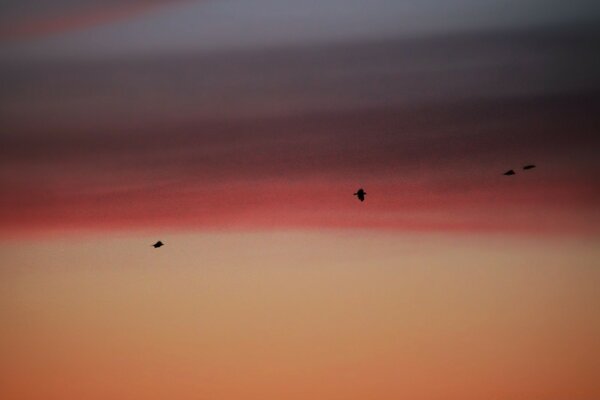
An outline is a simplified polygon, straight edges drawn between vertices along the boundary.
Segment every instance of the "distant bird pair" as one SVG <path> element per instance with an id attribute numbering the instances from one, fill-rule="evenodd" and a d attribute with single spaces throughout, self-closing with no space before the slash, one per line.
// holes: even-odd
<path id="1" fill-rule="evenodd" d="M 536 168 L 536 166 L 532 164 L 528 164 L 530 165 L 525 165 L 523 168 L 523 170 L 529 170 L 535 168 Z M 509 176 L 514 175 L 516 174 L 514 170 L 511 169 L 504 173 L 503 175 Z"/>

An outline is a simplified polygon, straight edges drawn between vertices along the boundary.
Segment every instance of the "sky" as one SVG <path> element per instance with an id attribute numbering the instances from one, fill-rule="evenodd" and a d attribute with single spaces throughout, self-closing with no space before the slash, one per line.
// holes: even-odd
<path id="1" fill-rule="evenodd" d="M 600 43 L 600 9 L 594 2 L 434 0 L 419 1 L 355 0 L 55 1 L 8 1 L 0 3 L 0 319 L 0 398 L 7 399 L 155 398 L 276 399 L 588 399 L 600 396 L 596 378 L 600 349 L 596 339 L 600 333 L 599 209 Z M 361 186 L 368 194 L 364 204 L 351 195 Z M 158 239 L 167 245 L 155 251 L 150 245 Z"/>

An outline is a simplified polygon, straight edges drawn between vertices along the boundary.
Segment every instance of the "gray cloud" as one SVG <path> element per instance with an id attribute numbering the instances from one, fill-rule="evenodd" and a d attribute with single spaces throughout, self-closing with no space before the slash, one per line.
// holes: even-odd
<path id="1" fill-rule="evenodd" d="M 295 44 L 324 43 L 448 33 L 482 29 L 499 30 L 570 24 L 581 22 L 596 23 L 600 18 L 600 6 L 591 0 L 576 0 L 569 2 L 554 0 L 424 0 L 420 1 L 356 0 L 217 0 L 189 2 L 182 7 L 174 7 L 133 20 L 88 30 L 71 35 L 63 35 L 5 47 L 4 52 L 14 56 L 52 58 L 77 57 L 106 57 L 136 53 L 150 53 L 199 51 L 248 48 L 260 48 Z M 80 2 L 61 2 L 55 9 L 67 11 Z M 10 1 L 6 7 L 8 12 L 21 2 Z M 81 4 L 94 5 L 98 2 L 88 1 Z M 23 11 L 29 0 L 18 7 Z M 54 12 L 52 8 L 44 6 L 47 12 Z M 129 1 L 125 5 L 140 3 Z"/>

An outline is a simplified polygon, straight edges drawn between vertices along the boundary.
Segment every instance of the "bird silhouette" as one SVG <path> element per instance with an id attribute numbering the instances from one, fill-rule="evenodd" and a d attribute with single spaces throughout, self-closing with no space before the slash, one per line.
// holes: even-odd
<path id="1" fill-rule="evenodd" d="M 513 171 L 512 169 L 507 171 L 502 175 L 510 176 L 511 175 L 515 175 L 514 169 Z"/>
<path id="2" fill-rule="evenodd" d="M 537 165 L 529 164 L 527 166 L 526 164 L 523 168 L 523 170 L 529 170 L 537 167 L 535 166 Z"/>
<path id="3" fill-rule="evenodd" d="M 157 241 L 156 243 L 152 245 L 154 248 L 158 248 L 164 245 L 164 243 L 160 241 Z"/>
<path id="4" fill-rule="evenodd" d="M 362 203 L 365 199 L 365 195 L 367 194 L 364 190 L 363 188 L 359 188 L 356 193 L 353 194 L 358 197 L 358 198 Z"/>

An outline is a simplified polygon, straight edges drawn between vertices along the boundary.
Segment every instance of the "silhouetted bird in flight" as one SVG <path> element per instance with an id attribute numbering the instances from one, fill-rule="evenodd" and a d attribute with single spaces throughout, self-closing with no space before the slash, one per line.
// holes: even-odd
<path id="1" fill-rule="evenodd" d="M 532 164 L 527 164 L 529 165 L 525 165 L 523 168 L 523 170 L 529 170 L 535 168 L 536 168 L 536 166 Z"/>
<path id="2" fill-rule="evenodd" d="M 158 248 L 164 245 L 164 243 L 160 241 L 157 241 L 156 243 L 152 245 L 154 248 Z"/>
<path id="3" fill-rule="evenodd" d="M 365 200 L 365 195 L 367 194 L 364 190 L 363 188 L 359 188 L 356 193 L 353 194 L 358 197 L 358 198 L 361 202 Z"/>
<path id="4" fill-rule="evenodd" d="M 504 175 L 508 176 L 512 175 L 516 175 L 515 174 L 514 170 L 510 169 L 512 170 L 509 170 L 502 175 Z"/>

